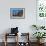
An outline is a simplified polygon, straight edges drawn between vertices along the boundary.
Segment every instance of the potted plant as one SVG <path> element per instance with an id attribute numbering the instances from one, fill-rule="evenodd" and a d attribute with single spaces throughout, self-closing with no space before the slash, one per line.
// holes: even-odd
<path id="1" fill-rule="evenodd" d="M 36 32 L 33 34 L 37 39 L 38 43 L 40 43 L 40 41 L 42 38 L 46 38 L 43 36 L 46 36 L 45 34 L 46 34 L 45 32 Z"/>
<path id="2" fill-rule="evenodd" d="M 45 26 L 41 26 L 33 25 L 31 26 L 37 30 L 41 29 L 45 29 Z"/>
<path id="3" fill-rule="evenodd" d="M 37 30 L 39 29 L 37 25 L 33 25 L 31 26 Z"/>
<path id="4" fill-rule="evenodd" d="M 41 26 L 40 29 L 45 29 L 45 26 Z"/>

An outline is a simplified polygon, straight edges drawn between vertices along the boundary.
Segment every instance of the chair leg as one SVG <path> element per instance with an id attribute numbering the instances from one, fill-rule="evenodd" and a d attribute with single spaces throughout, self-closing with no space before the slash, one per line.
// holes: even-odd
<path id="1" fill-rule="evenodd" d="M 7 46 L 7 34 L 5 34 L 5 40 L 4 43 L 5 41 L 5 46 Z"/>
<path id="2" fill-rule="evenodd" d="M 5 46 L 7 46 L 7 42 L 5 40 Z"/>

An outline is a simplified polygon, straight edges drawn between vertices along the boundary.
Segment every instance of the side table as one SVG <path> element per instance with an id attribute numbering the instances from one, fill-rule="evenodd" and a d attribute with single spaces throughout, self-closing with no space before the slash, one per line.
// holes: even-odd
<path id="1" fill-rule="evenodd" d="M 16 37 L 15 41 L 16 39 L 17 41 L 15 46 L 18 46 L 18 37 L 18 33 L 13 34 L 7 33 L 5 35 L 5 46 L 7 46 L 7 42 L 8 44 L 7 39 L 8 38 L 9 38 L 11 36 L 16 36 Z M 7 37 L 8 35 L 9 37 Z"/>

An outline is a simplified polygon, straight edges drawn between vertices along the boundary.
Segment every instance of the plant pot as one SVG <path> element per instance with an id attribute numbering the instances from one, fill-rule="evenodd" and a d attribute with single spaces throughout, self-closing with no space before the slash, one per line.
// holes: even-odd
<path id="1" fill-rule="evenodd" d="M 40 39 L 37 39 L 37 43 L 40 43 Z"/>
<path id="2" fill-rule="evenodd" d="M 40 39 L 40 43 L 44 43 L 44 40 L 46 39 Z"/>
<path id="3" fill-rule="evenodd" d="M 39 39 L 36 41 L 40 44 L 43 43 L 45 39 Z"/>

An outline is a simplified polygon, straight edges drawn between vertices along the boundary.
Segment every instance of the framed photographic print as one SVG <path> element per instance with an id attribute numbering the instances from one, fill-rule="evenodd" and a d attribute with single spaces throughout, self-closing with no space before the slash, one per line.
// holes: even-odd
<path id="1" fill-rule="evenodd" d="M 46 18 L 46 0 L 37 0 L 37 14 L 39 17 L 40 18 Z"/>
<path id="2" fill-rule="evenodd" d="M 10 8 L 10 18 L 13 19 L 24 19 L 25 17 L 25 8 Z"/>
<path id="3" fill-rule="evenodd" d="M 44 25 L 42 26 L 46 25 L 45 22 L 46 24 L 46 0 L 36 0 L 36 8 L 37 12 L 36 15 L 37 13 L 36 18 L 36 24 L 39 25 Z"/>

